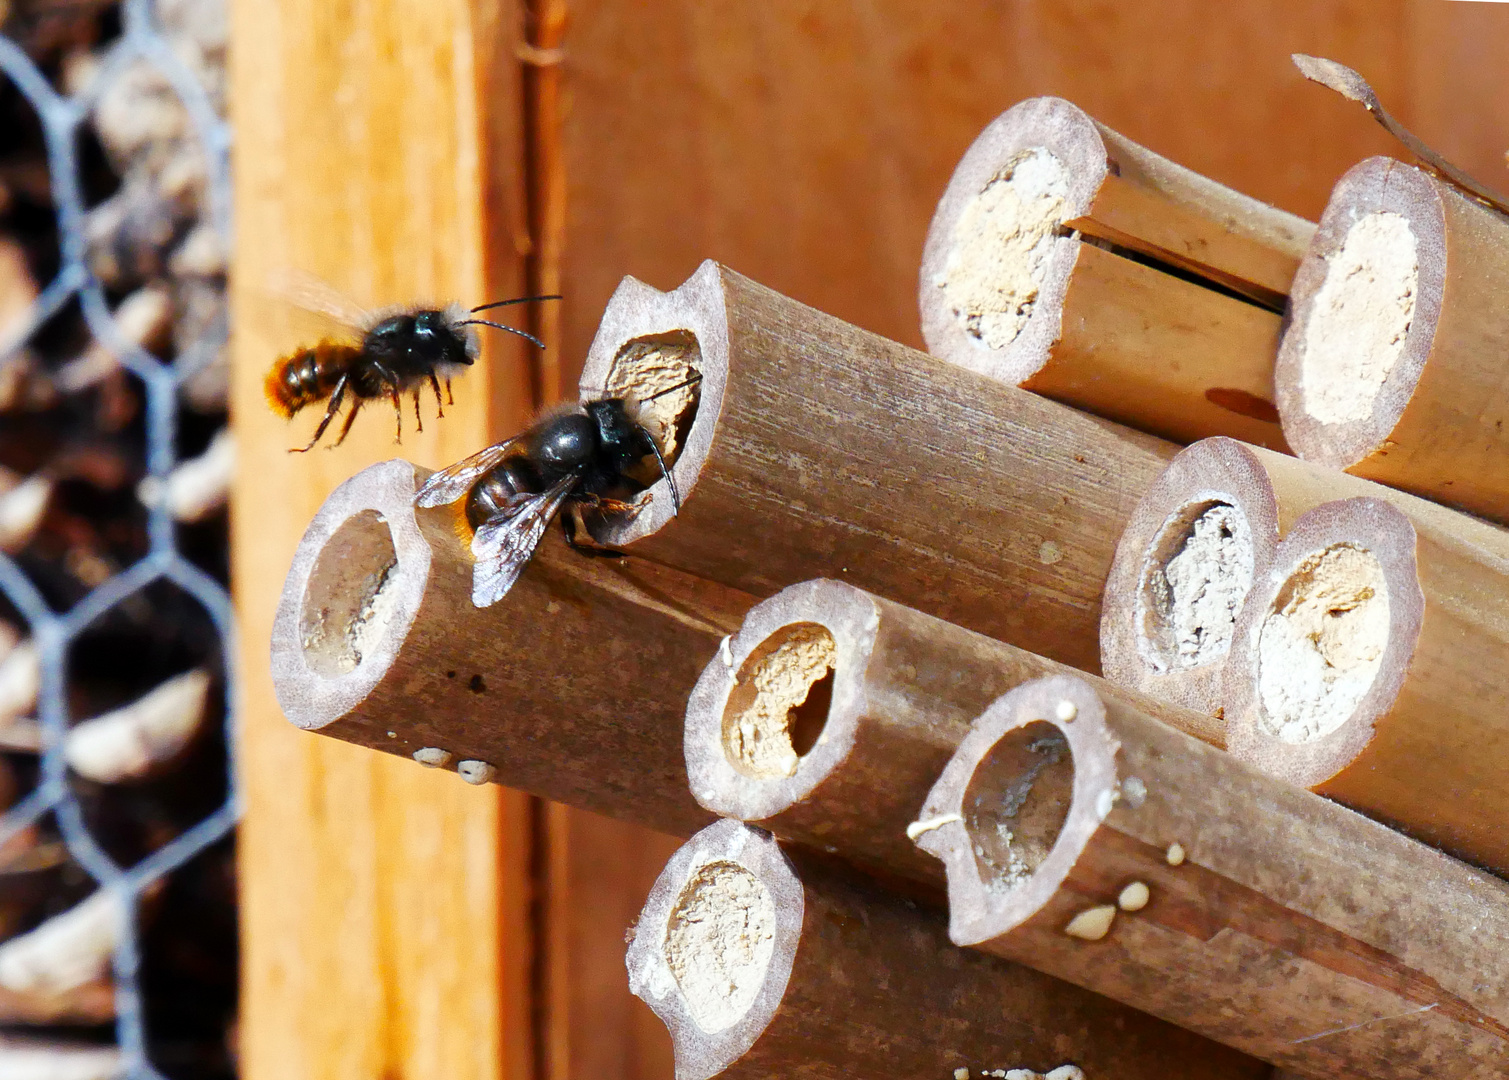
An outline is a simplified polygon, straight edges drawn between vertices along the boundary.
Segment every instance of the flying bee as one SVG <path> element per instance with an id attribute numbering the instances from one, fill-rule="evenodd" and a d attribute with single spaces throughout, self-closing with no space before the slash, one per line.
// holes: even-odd
<path id="1" fill-rule="evenodd" d="M 479 609 L 497 603 L 516 582 L 558 511 L 564 506 L 611 515 L 638 513 L 639 506 L 618 496 L 634 497 L 648 487 L 629 472 L 651 455 L 669 487 L 674 512 L 680 512 L 680 497 L 657 441 L 637 419 L 637 406 L 700 381 L 696 373 L 691 378 L 634 403 L 622 397 L 599 398 L 543 419 L 520 434 L 493 445 L 429 477 L 414 497 L 416 507 L 438 507 L 465 498 L 465 518 L 474 531 L 470 547 L 474 558 L 472 601 Z M 560 520 L 567 545 L 584 555 L 621 556 L 623 552 L 579 543 L 573 514 L 565 513 Z"/>
<path id="2" fill-rule="evenodd" d="M 292 299 L 303 308 L 323 315 L 355 333 L 355 342 L 329 336 L 312 346 L 299 348 L 275 361 L 265 380 L 266 398 L 275 412 L 288 419 L 305 407 L 328 399 L 326 410 L 309 443 L 295 452 L 311 450 L 337 415 L 348 393 L 353 399 L 334 446 L 342 444 L 364 402 L 389 397 L 395 409 L 398 441 L 402 432 L 402 395 L 412 393 L 416 424 L 421 432 L 420 391 L 426 383 L 433 389 L 440 417 L 445 403 L 453 403 L 450 379 L 475 361 L 479 345 L 472 325 L 485 325 L 520 336 L 543 348 L 543 342 L 525 331 L 473 316 L 494 308 L 540 300 L 560 299 L 556 296 L 527 297 L 488 303 L 466 310 L 455 304 L 443 308 L 411 307 L 371 315 L 361 311 L 334 290 L 315 281 L 303 279 L 293 281 Z M 441 381 L 445 383 L 446 401 L 441 399 Z"/>

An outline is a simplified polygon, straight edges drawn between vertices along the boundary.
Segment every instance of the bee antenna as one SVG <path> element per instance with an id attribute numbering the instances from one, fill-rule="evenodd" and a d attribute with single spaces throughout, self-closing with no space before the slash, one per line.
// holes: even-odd
<path id="1" fill-rule="evenodd" d="M 679 383 L 642 398 L 634 399 L 639 403 L 647 402 L 674 392 L 701 381 L 703 377 L 701 373 L 694 371 L 691 376 Z"/>
<path id="2" fill-rule="evenodd" d="M 641 424 L 639 429 L 649 442 L 660 469 L 661 474 L 667 483 L 671 495 L 673 508 L 673 516 L 678 515 L 681 507 L 680 499 L 673 475 L 668 467 L 659 447 L 655 440 Z"/>
<path id="3" fill-rule="evenodd" d="M 473 314 L 494 308 L 538 301 L 562 300 L 562 296 L 557 294 L 516 298 L 487 303 L 468 309 Z"/>
<path id="4" fill-rule="evenodd" d="M 457 326 L 474 325 L 484 325 L 515 334 L 527 339 L 540 348 L 545 348 L 544 342 L 532 334 L 516 328 L 482 319 L 471 319 L 456 323 Z"/>

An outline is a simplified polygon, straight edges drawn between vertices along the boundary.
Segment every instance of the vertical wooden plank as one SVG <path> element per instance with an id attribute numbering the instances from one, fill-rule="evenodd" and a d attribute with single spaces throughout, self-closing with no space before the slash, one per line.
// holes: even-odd
<path id="1" fill-rule="evenodd" d="M 417 435 L 410 414 L 402 448 L 394 447 L 392 411 L 368 409 L 343 447 L 298 456 L 285 451 L 307 438 L 313 416 L 285 426 L 262 402 L 261 380 L 271 360 L 309 332 L 265 291 L 275 272 L 291 267 L 314 272 L 364 303 L 459 299 L 473 303 L 517 293 L 522 284 L 516 9 L 497 0 L 237 0 L 233 17 L 237 242 L 233 295 L 235 321 L 233 411 L 242 465 L 233 508 L 233 579 L 241 616 L 244 725 L 241 742 L 246 818 L 241 834 L 244 959 L 241 1059 L 248 1080 L 523 1080 L 530 1075 L 527 810 L 524 797 L 294 731 L 278 713 L 268 673 L 268 640 L 274 607 L 293 549 L 309 519 L 332 487 L 364 465 L 399 454 L 434 466 L 471 452 L 527 414 L 527 360 L 511 338 L 489 338 L 484 362 L 456 383 L 456 404 Z"/>
<path id="2" fill-rule="evenodd" d="M 1398 114 L 1422 139 L 1486 185 L 1501 193 L 1509 193 L 1509 82 L 1502 73 L 1509 60 L 1509 6 L 1493 3 L 1444 3 L 1437 0 L 1410 0 L 1408 11 L 1410 50 L 1407 67 L 1408 95 L 1398 106 Z"/>

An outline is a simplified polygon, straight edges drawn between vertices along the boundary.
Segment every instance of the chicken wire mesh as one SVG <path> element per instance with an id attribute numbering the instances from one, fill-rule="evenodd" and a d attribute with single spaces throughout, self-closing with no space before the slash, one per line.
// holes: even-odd
<path id="1" fill-rule="evenodd" d="M 172 884 L 211 852 L 223 880 L 237 805 L 229 734 L 235 719 L 234 620 L 225 583 L 223 505 L 232 454 L 224 425 L 224 256 L 230 237 L 229 130 L 223 116 L 224 14 L 220 4 L 191 0 L 10 4 L 0 0 L 0 72 L 16 146 L 34 134 L 46 178 L 21 166 L 15 144 L 0 151 L 0 231 L 13 224 L 15 260 L 38 281 L 9 318 L 0 295 L 0 750 L 9 776 L 1 778 L 0 873 L 0 1058 L 54 1065 L 27 1075 L 147 1077 L 228 1076 L 233 1060 L 234 960 L 227 1017 L 223 973 L 203 974 L 215 961 L 163 936 L 207 895 L 225 905 L 202 871 L 188 889 Z M 194 1023 L 223 1024 L 221 1053 L 195 1050 Z M 59 22 L 86 9 L 97 27 L 57 39 Z M 146 943 L 159 938 L 175 956 L 163 978 Z M 20 1029 L 33 1037 L 20 1043 L 2 1033 Z M 174 963 L 191 975 L 173 986 Z"/>

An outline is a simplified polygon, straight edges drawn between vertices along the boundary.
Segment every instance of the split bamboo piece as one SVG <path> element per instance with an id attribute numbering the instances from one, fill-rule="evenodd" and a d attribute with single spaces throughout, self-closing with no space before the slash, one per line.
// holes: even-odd
<path id="1" fill-rule="evenodd" d="M 1379 499 L 1357 498 L 1321 505 L 1300 518 L 1275 550 L 1270 571 L 1258 580 L 1237 623 L 1224 683 L 1230 751 L 1268 773 L 1319 792 L 1501 875 L 1509 872 L 1509 796 L 1504 783 L 1509 757 L 1509 556 L 1468 543 L 1462 532 L 1414 519 Z"/>
<path id="2" fill-rule="evenodd" d="M 918 284 L 923 333 L 931 352 L 961 366 L 1183 443 L 1222 433 L 1276 449 L 1286 449 L 1274 404 L 1273 369 L 1287 292 L 1316 226 L 1176 165 L 1103 126 L 1068 101 L 1046 97 L 1026 100 L 1001 115 L 980 134 L 958 165 L 930 225 Z"/>
<path id="3" fill-rule="evenodd" d="M 678 289 L 666 294 L 626 277 L 608 306 L 582 375 L 582 396 L 641 391 L 655 379 L 700 372 L 699 394 L 659 424 L 684 434 L 672 472 L 684 503 L 675 518 L 665 482 L 656 482 L 637 517 L 596 526 L 598 540 L 759 596 L 822 575 L 873 588 L 963 625 L 1079 667 L 1094 669 L 1101 589 L 1119 531 L 1141 493 L 1177 450 L 1166 442 L 1107 423 L 875 336 L 779 295 L 710 261 Z"/>
<path id="4" fill-rule="evenodd" d="M 942 914 L 899 899 L 860 879 L 850 879 L 809 851 L 783 851 L 769 834 L 727 819 L 702 830 L 674 855 L 656 882 L 639 918 L 626 959 L 632 989 L 666 1022 L 675 1044 L 677 1080 L 797 1075 L 816 1078 L 924 1078 L 1020 1068 L 1062 1080 L 1102 1077 L 1167 1080 L 1267 1078 L 1267 1066 L 1206 1040 L 1037 972 L 951 946 Z"/>
<path id="5" fill-rule="evenodd" d="M 839 582 L 820 580 L 794 585 L 751 609 L 738 633 L 709 662 L 690 697 L 686 712 L 685 753 L 690 787 L 703 807 L 721 816 L 754 822 L 782 837 L 832 853 L 873 870 L 942 888 L 942 868 L 912 845 L 907 827 L 917 818 L 928 791 L 979 713 L 1002 693 L 1027 680 L 1072 669 Z M 1220 728 L 1206 716 L 1151 702 L 1088 676 L 1107 695 L 1143 708 L 1198 737 L 1219 740 Z"/>
<path id="6" fill-rule="evenodd" d="M 982 715 L 926 801 L 925 816 L 946 823 L 921 835 L 918 844 L 947 863 L 951 939 L 1044 970 L 1307 1076 L 1361 1080 L 1462 1080 L 1501 1071 L 1509 1051 L 1509 986 L 1495 950 L 1483 946 L 1509 935 L 1509 885 L 1324 799 L 1274 779 L 1101 694 L 1087 680 L 1058 676 L 1029 682 L 1006 694 Z"/>
<path id="7" fill-rule="evenodd" d="M 1509 532 L 1419 498 L 1318 465 L 1223 438 L 1211 438 L 1185 448 L 1142 497 L 1124 530 L 1106 583 L 1101 628 L 1101 665 L 1106 679 L 1162 700 L 1217 717 L 1225 716 L 1223 679 L 1236 622 L 1254 582 L 1266 574 L 1276 545 L 1302 514 L 1324 503 L 1354 497 L 1382 498 L 1424 527 L 1455 536 L 1498 557 L 1509 559 Z"/>
<path id="8" fill-rule="evenodd" d="M 1276 370 L 1279 409 L 1287 439 L 1300 456 L 1502 521 L 1509 521 L 1509 433 L 1509 391 L 1501 375 L 1509 354 L 1509 318 L 1502 298 L 1509 293 L 1509 219 L 1424 171 L 1377 156 L 1356 165 L 1338 181 L 1293 287 L 1293 318 L 1281 345 Z"/>
<path id="9" fill-rule="evenodd" d="M 470 603 L 472 559 L 446 510 L 414 512 L 411 500 L 427 472 L 401 460 L 368 467 L 337 489 L 317 514 L 295 554 L 272 631 L 272 671 L 279 702 L 288 718 L 301 728 L 457 772 L 470 783 L 496 782 L 684 837 L 710 820 L 688 793 L 678 737 L 688 688 L 751 601 L 733 592 L 651 566 L 627 570 L 571 553 L 552 534 L 503 603 L 479 610 Z"/>

